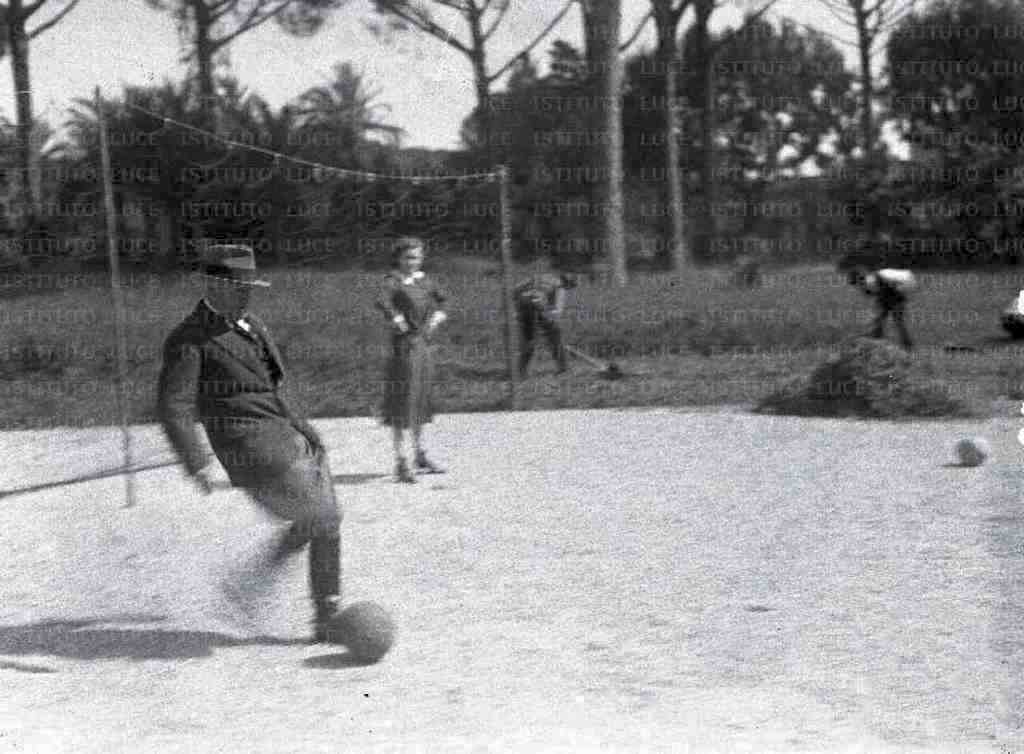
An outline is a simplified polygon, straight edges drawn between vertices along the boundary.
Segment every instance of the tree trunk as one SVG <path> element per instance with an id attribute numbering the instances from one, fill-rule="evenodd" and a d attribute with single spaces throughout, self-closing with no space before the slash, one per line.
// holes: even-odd
<path id="1" fill-rule="evenodd" d="M 599 60 L 601 55 L 600 24 L 600 14 L 595 8 L 595 4 L 603 0 L 580 0 L 580 7 L 583 18 L 584 34 L 584 57 L 589 63 Z M 590 67 L 589 71 L 593 73 L 594 69 Z"/>
<path id="2" fill-rule="evenodd" d="M 34 128 L 29 59 L 29 42 L 22 13 L 21 0 L 11 0 L 6 14 L 9 50 L 11 59 L 14 89 L 16 94 L 16 129 L 19 164 L 16 193 L 17 198 L 16 227 L 24 232 L 41 214 L 41 188 Z"/>
<path id="3" fill-rule="evenodd" d="M 159 266 L 163 269 L 172 270 L 176 261 L 177 247 L 174 236 L 174 225 L 169 208 L 162 208 L 157 217 L 159 246 L 160 252 Z"/>
<path id="4" fill-rule="evenodd" d="M 486 55 L 486 41 L 483 36 L 482 19 L 474 4 L 469 3 L 467 18 L 469 24 L 471 41 L 470 58 L 474 76 L 474 84 L 479 115 L 478 125 L 480 130 L 479 136 L 483 141 L 483 170 L 490 171 L 494 169 L 492 139 L 492 124 L 490 96 L 490 83 L 487 72 Z"/>
<path id="5" fill-rule="evenodd" d="M 622 83 L 623 79 L 623 66 L 618 48 L 621 22 L 621 0 L 599 0 L 592 5 L 591 19 L 594 25 L 589 35 L 590 44 L 597 46 L 599 53 L 595 57 L 600 73 L 598 90 L 603 104 L 604 130 L 607 136 L 603 141 L 598 163 L 601 167 L 599 174 L 603 189 L 600 193 L 604 200 L 602 210 L 603 239 L 607 252 L 614 285 L 624 286 L 628 279 L 626 260 L 623 185 Z"/>
<path id="6" fill-rule="evenodd" d="M 204 127 L 212 130 L 216 129 L 217 114 L 216 101 L 216 92 L 213 75 L 213 56 L 215 52 L 211 38 L 212 23 L 205 0 L 192 0 L 192 5 L 195 23 L 195 52 L 197 63 L 197 73 L 202 116 Z"/>
<path id="7" fill-rule="evenodd" d="M 862 95 L 861 130 L 862 147 L 866 158 L 872 150 L 874 142 L 872 105 L 873 101 L 873 80 L 871 66 L 870 48 L 872 42 L 867 25 L 868 18 L 863 9 L 863 1 L 855 7 L 858 38 L 858 50 L 860 59 Z"/>
<path id="8" fill-rule="evenodd" d="M 682 132 L 680 114 L 677 106 L 678 92 L 677 72 L 680 61 L 679 48 L 676 42 L 674 28 L 659 29 L 659 40 L 656 56 L 660 70 L 665 70 L 665 138 L 667 170 L 665 199 L 669 205 L 670 221 L 670 262 L 674 271 L 681 272 L 687 267 L 687 251 L 685 243 L 685 225 L 682 189 L 682 174 L 680 164 L 680 146 L 679 141 Z"/>
<path id="9" fill-rule="evenodd" d="M 714 6 L 713 0 L 698 0 L 696 5 L 697 17 L 697 56 L 700 66 L 699 74 L 700 110 L 700 139 L 702 151 L 700 177 L 702 206 L 698 213 L 697 254 L 706 261 L 711 257 L 713 241 L 717 234 L 715 204 L 716 199 L 715 150 L 714 136 L 715 126 L 715 102 L 714 50 L 711 44 L 709 22 Z"/>
<path id="10" fill-rule="evenodd" d="M 480 137 L 483 141 L 483 150 L 484 170 L 489 171 L 494 169 L 493 159 L 491 106 L 490 99 L 490 89 L 486 71 L 486 64 L 482 48 L 478 51 L 474 51 L 472 62 L 474 73 L 474 82 L 478 106 L 479 118 Z"/>
<path id="11" fill-rule="evenodd" d="M 285 267 L 289 261 L 287 251 L 283 242 L 285 225 L 285 208 L 288 204 L 288 187 L 286 181 L 282 179 L 279 172 L 271 185 L 269 195 L 272 199 L 272 214 L 269 225 L 270 229 L 269 238 L 274 260 L 279 267 Z"/>

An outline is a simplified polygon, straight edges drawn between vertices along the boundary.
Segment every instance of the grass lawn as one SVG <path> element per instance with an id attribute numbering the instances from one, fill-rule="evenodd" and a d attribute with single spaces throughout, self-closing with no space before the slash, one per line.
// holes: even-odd
<path id="1" fill-rule="evenodd" d="M 685 277 L 637 274 L 625 288 L 582 279 L 566 318 L 567 339 L 592 355 L 618 361 L 629 377 L 617 382 L 600 381 L 586 364 L 576 363 L 571 375 L 557 379 L 549 354 L 540 347 L 532 376 L 519 387 L 520 409 L 661 405 L 753 404 L 790 376 L 812 370 L 844 339 L 868 329 L 873 302 L 853 289 L 830 266 L 767 270 L 762 286 L 748 291 L 731 286 L 727 272 L 702 268 Z M 44 271 L 25 277 L 13 272 L 0 279 L 0 420 L 5 428 L 115 424 L 120 420 L 115 393 L 117 365 L 112 294 L 104 272 L 59 278 Z M 381 272 L 295 270 L 269 272 L 274 288 L 257 294 L 252 306 L 275 334 L 285 356 L 290 394 L 299 408 L 316 417 L 372 415 L 384 389 L 380 382 L 388 335 L 374 304 Z M 1024 271 L 923 274 L 909 310 L 909 327 L 918 347 L 914 356 L 923 374 L 946 381 L 951 391 L 977 404 L 982 414 L 1000 412 L 1003 401 L 1024 399 L 1024 345 L 1006 340 L 998 324 L 1000 311 L 1024 285 Z M 450 294 L 449 321 L 439 341 L 436 397 L 442 412 L 492 411 L 507 405 L 505 333 L 500 276 L 482 267 L 446 262 L 432 271 Z M 203 289 L 193 276 L 125 272 L 124 287 L 127 311 L 130 417 L 133 422 L 152 422 L 161 345 L 168 332 L 190 311 Z M 948 345 L 973 345 L 974 351 L 949 351 Z"/>

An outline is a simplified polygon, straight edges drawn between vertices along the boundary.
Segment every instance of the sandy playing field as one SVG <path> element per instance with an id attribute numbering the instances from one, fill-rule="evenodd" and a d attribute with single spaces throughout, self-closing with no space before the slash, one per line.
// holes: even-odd
<path id="1" fill-rule="evenodd" d="M 234 490 L 200 497 L 173 466 L 137 473 L 137 506 L 124 509 L 124 479 L 116 477 L 0 497 L 0 751 L 5 752 L 616 752 L 1011 752 L 1024 750 L 1024 531 L 1018 417 L 982 422 L 888 423 L 757 417 L 737 411 L 625 410 L 441 416 L 427 435 L 434 456 L 451 470 L 410 487 L 392 483 L 389 435 L 369 419 L 320 421 L 346 514 L 343 529 L 346 601 L 371 599 L 389 608 L 399 625 L 399 642 L 378 665 L 360 666 L 340 648 L 309 644 L 304 558 L 292 560 L 264 599 L 259 631 L 248 630 L 220 596 L 219 587 L 276 526 Z M 117 465 L 121 439 L 113 429 L 3 434 L 4 492 Z M 989 437 L 997 456 L 979 469 L 950 466 L 953 442 L 972 433 Z M 157 428 L 135 429 L 139 458 L 168 458 Z"/>

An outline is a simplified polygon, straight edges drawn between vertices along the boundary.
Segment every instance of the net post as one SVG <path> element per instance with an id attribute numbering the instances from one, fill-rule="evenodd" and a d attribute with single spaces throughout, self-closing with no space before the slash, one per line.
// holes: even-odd
<path id="1" fill-rule="evenodd" d="M 509 197 L 508 171 L 506 165 L 499 165 L 501 230 L 501 261 L 503 288 L 503 299 L 505 314 L 505 339 L 506 355 L 509 383 L 509 401 L 513 410 L 518 409 L 519 377 L 514 350 L 515 346 L 515 314 L 512 289 L 511 238 L 511 221 Z"/>
<path id="2" fill-rule="evenodd" d="M 126 387 L 127 352 L 125 315 L 122 295 L 116 234 L 116 220 L 107 129 L 100 88 L 95 86 L 95 104 L 99 127 L 102 177 L 111 284 L 114 306 L 117 362 L 118 366 L 116 392 L 122 437 L 122 446 L 125 475 L 126 508 L 135 505 L 132 438 L 129 426 Z"/>

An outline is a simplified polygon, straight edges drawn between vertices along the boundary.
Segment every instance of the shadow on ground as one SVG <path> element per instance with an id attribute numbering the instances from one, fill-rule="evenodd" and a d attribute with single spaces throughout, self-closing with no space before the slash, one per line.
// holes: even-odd
<path id="1" fill-rule="evenodd" d="M 388 474 L 370 473 L 362 473 L 360 474 L 337 474 L 332 476 L 332 482 L 336 485 L 355 485 L 364 484 L 370 481 L 388 476 Z"/>
<path id="2" fill-rule="evenodd" d="M 503 367 L 494 367 L 455 363 L 446 363 L 440 365 L 446 376 L 454 378 L 500 381 L 507 379 L 507 369 Z"/>
<path id="3" fill-rule="evenodd" d="M 365 484 L 373 480 L 389 476 L 388 474 L 374 473 L 359 473 L 355 474 L 336 474 L 332 476 L 332 483 L 335 485 L 346 485 L 351 486 Z M 236 488 L 228 481 L 217 481 L 212 484 L 216 490 L 229 491 Z"/>
<path id="4" fill-rule="evenodd" d="M 264 636 L 241 639 L 215 632 L 168 629 L 108 627 L 112 624 L 135 623 L 158 623 L 166 619 L 161 616 L 118 616 L 43 621 L 19 625 L 0 626 L 0 655 L 46 655 L 81 660 L 184 660 L 211 656 L 214 648 L 260 645 L 265 646 L 306 645 L 306 639 L 286 639 Z M 0 663 L 0 667 L 25 672 L 54 672 L 46 667 L 25 665 L 11 661 Z"/>
<path id="5" fill-rule="evenodd" d="M 304 666 L 317 669 L 340 669 L 371 666 L 377 661 L 372 661 L 362 660 L 346 651 L 340 653 L 326 654 L 308 658 L 303 661 Z"/>
<path id="6" fill-rule="evenodd" d="M 50 674 L 59 672 L 56 669 L 44 666 L 27 663 L 23 663 L 14 661 L 0 661 L 0 670 L 10 670 L 33 674 Z"/>
<path id="7" fill-rule="evenodd" d="M 98 480 L 121 475 L 125 473 L 123 467 L 92 472 L 69 478 L 0 491 L 0 499 L 79 483 Z M 176 462 L 158 462 L 138 466 L 133 469 L 135 473 L 152 469 L 158 469 L 176 465 Z"/>
<path id="8" fill-rule="evenodd" d="M 85 474 L 75 477 L 4 490 L 0 490 L 0 499 L 51 489 L 84 482 L 93 481 L 124 474 L 124 469 L 111 469 Z M 347 474 L 335 475 L 331 478 L 334 484 L 347 485 L 360 485 L 387 475 L 383 474 L 361 473 L 363 474 Z M 168 467 L 177 465 L 177 462 L 160 462 L 137 467 L 133 470 L 137 472 Z M 230 490 L 234 487 L 228 482 L 216 481 L 213 487 L 218 490 Z"/>

